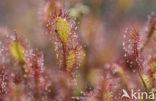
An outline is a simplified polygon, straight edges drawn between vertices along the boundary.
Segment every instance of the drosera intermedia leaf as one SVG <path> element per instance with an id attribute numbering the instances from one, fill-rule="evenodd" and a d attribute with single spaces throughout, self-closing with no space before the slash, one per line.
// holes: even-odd
<path id="1" fill-rule="evenodd" d="M 14 41 L 12 41 L 9 48 L 11 54 L 15 59 L 21 63 L 24 63 L 25 59 L 24 61 L 24 52 L 23 54 L 24 50 L 21 44 L 16 40 Z"/>
<path id="2" fill-rule="evenodd" d="M 56 31 L 59 37 L 62 42 L 63 43 L 67 43 L 68 42 L 69 32 L 69 24 L 67 20 L 63 18 L 59 17 L 57 17 L 55 27 L 56 27 Z"/>
<path id="3" fill-rule="evenodd" d="M 69 51 L 69 53 L 67 57 L 67 71 L 71 71 L 72 70 L 74 65 L 76 61 L 76 54 L 74 50 L 70 50 L 72 51 Z"/>
<path id="4" fill-rule="evenodd" d="M 105 91 L 103 95 L 103 101 L 109 101 L 110 100 L 112 96 L 110 91 Z"/>
<path id="5" fill-rule="evenodd" d="M 148 75 L 143 74 L 142 76 L 145 83 L 148 89 L 149 88 L 151 87 L 151 83 L 150 79 Z"/>

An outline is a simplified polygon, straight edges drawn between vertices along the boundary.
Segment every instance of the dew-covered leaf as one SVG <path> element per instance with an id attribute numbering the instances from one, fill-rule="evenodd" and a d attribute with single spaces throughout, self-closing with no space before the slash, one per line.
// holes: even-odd
<path id="1" fill-rule="evenodd" d="M 24 50 L 21 44 L 17 41 L 12 41 L 10 45 L 10 52 L 13 57 L 18 61 L 20 62 L 24 62 L 24 52 L 23 54 Z"/>

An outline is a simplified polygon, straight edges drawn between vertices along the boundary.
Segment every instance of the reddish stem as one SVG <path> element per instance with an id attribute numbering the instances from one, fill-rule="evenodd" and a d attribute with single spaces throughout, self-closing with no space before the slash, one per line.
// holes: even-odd
<path id="1" fill-rule="evenodd" d="M 148 89 L 146 84 L 142 76 L 141 69 L 142 66 L 141 63 L 139 56 L 139 52 L 137 46 L 138 48 L 138 43 L 136 43 L 138 42 L 134 43 L 135 47 L 135 50 L 134 51 L 136 55 L 137 68 L 139 76 L 144 86 L 146 92 L 148 93 Z M 146 101 L 146 100 L 145 99 L 145 101 Z"/>
<path id="2" fill-rule="evenodd" d="M 66 62 L 66 44 L 63 43 L 63 70 L 66 70 L 67 65 Z"/>

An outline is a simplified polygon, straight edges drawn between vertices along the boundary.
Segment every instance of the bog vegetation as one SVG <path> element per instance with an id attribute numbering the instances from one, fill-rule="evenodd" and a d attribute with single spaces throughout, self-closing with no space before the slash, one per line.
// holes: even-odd
<path id="1" fill-rule="evenodd" d="M 117 45 L 118 48 L 114 47 L 105 37 L 102 33 L 107 33 L 102 29 L 101 31 L 101 26 L 100 22 L 93 16 L 87 17 L 83 23 L 79 25 L 77 23 L 78 19 L 74 19 L 74 18 L 70 16 L 70 11 L 64 8 L 61 2 L 54 0 L 49 0 L 44 3 L 40 12 L 42 28 L 46 37 L 47 35 L 52 48 L 51 52 L 55 54 L 57 63 L 54 65 L 58 66 L 54 70 L 53 65 L 48 66 L 45 61 L 44 54 L 38 49 L 33 49 L 28 41 L 21 36 L 18 35 L 18 30 L 13 32 L 1 26 L 0 29 L 0 101 L 137 101 L 133 99 L 122 98 L 123 90 L 129 91 L 132 89 L 138 90 L 139 89 L 144 92 L 156 92 L 155 86 L 156 84 L 156 17 L 153 12 L 148 18 L 147 24 L 143 26 L 135 27 L 131 25 L 123 29 L 126 31 L 120 34 L 124 37 L 122 37 L 122 45 Z M 85 30 L 85 35 L 80 35 L 81 30 Z M 115 38 L 109 38 L 113 40 Z M 146 101 L 147 99 L 141 101 Z"/>

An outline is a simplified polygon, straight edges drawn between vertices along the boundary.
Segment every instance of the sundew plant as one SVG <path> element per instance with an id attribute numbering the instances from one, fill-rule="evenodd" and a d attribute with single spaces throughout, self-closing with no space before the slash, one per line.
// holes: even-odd
<path id="1" fill-rule="evenodd" d="M 17 0 L 13 1 L 7 0 L 0 0 L 0 78 L 0 101 L 156 101 L 156 16 L 154 12 L 154 8 L 155 1 L 148 1 L 151 7 L 146 5 L 146 1 L 134 0 L 112 0 L 108 2 L 109 0 L 63 0 Z M 146 8 L 151 10 L 148 14 L 146 11 L 138 13 L 135 7 L 140 10 Z M 144 7 L 137 5 L 141 3 L 146 6 Z"/>

